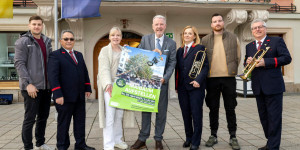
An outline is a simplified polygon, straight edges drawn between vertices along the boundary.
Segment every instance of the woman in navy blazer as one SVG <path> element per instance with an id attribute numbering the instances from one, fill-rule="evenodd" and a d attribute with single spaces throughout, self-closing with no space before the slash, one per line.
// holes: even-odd
<path id="1" fill-rule="evenodd" d="M 177 62 L 175 71 L 176 75 L 175 81 L 176 86 L 176 90 L 178 94 L 179 103 L 181 108 L 183 117 L 186 136 L 186 140 L 183 145 L 183 147 L 190 147 L 191 150 L 195 150 L 199 148 L 202 132 L 202 116 L 203 111 L 202 109 L 204 97 L 205 97 L 206 79 L 209 67 L 207 57 L 205 57 L 201 71 L 197 76 L 193 77 L 190 76 L 189 73 L 193 65 L 195 57 L 197 57 L 197 61 L 201 60 L 203 54 L 205 54 L 205 48 L 203 45 L 199 45 L 200 41 L 197 29 L 192 26 L 187 26 L 183 29 L 182 36 L 182 45 L 177 51 Z M 204 51 L 200 53 L 199 51 Z M 199 52 L 198 56 L 197 56 L 198 51 Z"/>

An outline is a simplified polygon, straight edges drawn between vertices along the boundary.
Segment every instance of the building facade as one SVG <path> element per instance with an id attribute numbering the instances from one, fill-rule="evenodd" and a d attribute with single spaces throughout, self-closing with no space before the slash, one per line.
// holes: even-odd
<path id="1" fill-rule="evenodd" d="M 140 42 L 141 36 L 152 33 L 152 20 L 153 16 L 158 14 L 166 16 L 167 20 L 167 26 L 166 33 L 176 41 L 178 48 L 181 43 L 180 35 L 184 26 L 191 25 L 197 27 L 201 37 L 211 32 L 210 24 L 211 22 L 211 15 L 218 12 L 224 16 L 226 30 L 235 33 L 238 37 L 241 43 L 242 55 L 242 59 L 245 53 L 245 45 L 254 40 L 251 33 L 250 26 L 252 20 L 259 18 L 267 21 L 269 36 L 279 36 L 283 37 L 291 54 L 293 59 L 292 63 L 282 68 L 283 73 L 287 89 L 287 92 L 300 92 L 300 75 L 300 70 L 296 68 L 296 64 L 300 64 L 299 60 L 295 59 L 300 53 L 297 49 L 300 45 L 297 41 L 300 37 L 300 17 L 299 10 L 292 12 L 287 11 L 283 13 L 270 10 L 274 3 L 281 1 L 259 0 L 146 0 L 102 0 L 100 9 L 101 17 L 78 19 L 64 19 L 59 21 L 59 31 L 66 29 L 70 29 L 74 31 L 76 40 L 75 49 L 83 53 L 88 68 L 93 90 L 92 98 L 97 98 L 97 87 L 96 83 L 98 68 L 98 56 L 102 47 L 109 43 L 108 36 L 108 32 L 112 26 L 117 26 L 121 28 L 124 33 L 122 43 L 130 45 Z M 54 40 L 54 6 L 53 1 L 45 0 L 32 0 L 38 6 L 27 8 L 14 8 L 14 19 L 0 19 L 0 36 L 1 40 L 6 37 L 8 44 L 0 44 L 0 52 L 2 59 L 7 60 L 13 57 L 12 42 L 17 38 L 17 34 L 27 30 L 27 26 L 29 17 L 35 14 L 42 16 L 45 20 L 45 34 Z M 17 81 L 8 81 L 8 78 L 4 78 L 0 83 L 1 86 L 0 93 L 14 91 L 11 89 L 17 89 Z M 174 76 L 170 80 L 170 96 L 172 99 L 175 94 L 174 83 Z M 8 77 L 12 77 L 13 67 L 9 67 L 5 70 L 0 68 L 0 79 L 1 77 L 1 71 L 6 73 Z M 300 6 L 300 1 L 291 0 L 279 6 L 290 6 L 291 3 L 296 6 Z M 242 60 L 238 69 L 241 74 L 243 68 Z M 58 0 L 58 6 L 60 6 L 60 0 Z M 2 57 L 2 52 L 6 56 Z"/>

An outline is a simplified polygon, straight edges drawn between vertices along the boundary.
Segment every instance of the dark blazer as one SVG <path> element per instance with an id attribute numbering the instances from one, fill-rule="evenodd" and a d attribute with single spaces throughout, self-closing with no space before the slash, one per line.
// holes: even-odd
<path id="1" fill-rule="evenodd" d="M 60 97 L 64 97 L 64 101 L 67 102 L 75 102 L 79 99 L 77 98 L 80 97 L 80 100 L 85 100 L 85 92 L 91 92 L 90 80 L 89 79 L 88 73 L 85 62 L 84 61 L 82 53 L 79 52 L 74 50 L 74 53 L 78 62 L 77 66 L 71 57 L 65 49 L 62 48 L 57 50 L 50 53 L 48 64 L 48 79 L 50 83 L 51 88 L 53 92 L 53 98 L 54 100 Z"/>
<path id="2" fill-rule="evenodd" d="M 190 82 L 195 80 L 196 81 L 200 84 L 200 89 L 205 89 L 206 87 L 205 81 L 209 70 L 208 60 L 206 56 L 205 59 L 205 60 L 200 73 L 195 79 L 193 79 L 189 77 L 189 73 L 193 65 L 194 60 L 197 52 L 201 50 L 205 51 L 205 47 L 202 45 L 192 45 L 189 50 L 185 58 L 183 58 L 184 49 L 185 48 L 181 47 L 177 50 L 177 56 L 176 54 L 177 62 L 175 72 L 176 77 L 175 78 L 175 89 L 177 90 L 178 87 L 186 86 L 184 87 L 188 90 L 193 90 L 194 88 L 192 84 L 190 84 Z M 203 53 L 199 53 L 201 54 L 198 54 L 197 60 L 201 60 Z"/>
<path id="3" fill-rule="evenodd" d="M 281 67 L 290 63 L 292 59 L 289 52 L 283 39 L 279 37 L 269 37 L 267 36 L 262 44 L 261 49 L 266 49 L 266 47 L 270 47 L 270 48 L 266 54 L 264 55 L 265 67 L 262 67 L 256 68 L 252 71 L 251 76 L 252 84 L 252 88 L 254 95 L 259 95 L 261 90 L 263 91 L 265 95 L 269 95 L 281 93 L 285 91 L 285 86 L 281 70 Z M 257 51 L 256 45 L 256 41 L 253 41 L 246 45 L 246 50 L 245 61 L 246 61 L 248 57 L 253 57 Z"/>

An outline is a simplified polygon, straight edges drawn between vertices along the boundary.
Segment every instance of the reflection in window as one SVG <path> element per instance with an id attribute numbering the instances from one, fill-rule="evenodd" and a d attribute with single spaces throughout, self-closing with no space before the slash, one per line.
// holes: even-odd
<path id="1" fill-rule="evenodd" d="M 19 38 L 19 33 L 11 33 L 5 32 L 7 33 L 0 33 L 0 81 L 17 80 L 18 80 L 18 77 L 17 72 L 14 66 L 14 54 L 15 56 L 14 45 L 15 41 Z"/>

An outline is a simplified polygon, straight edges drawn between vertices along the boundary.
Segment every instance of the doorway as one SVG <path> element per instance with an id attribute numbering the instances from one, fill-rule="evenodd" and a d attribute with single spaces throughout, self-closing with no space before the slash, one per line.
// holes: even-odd
<path id="1" fill-rule="evenodd" d="M 93 73 L 94 84 L 94 88 L 96 92 L 96 98 L 98 98 L 98 90 L 97 83 L 98 65 L 98 57 L 102 48 L 103 47 L 109 44 L 109 35 L 107 34 L 99 40 L 96 44 L 94 48 L 93 57 L 93 69 L 94 75 Z M 139 44 L 141 40 L 142 36 L 139 35 L 135 33 L 131 32 L 122 32 L 122 40 L 120 44 L 120 45 L 124 46 L 122 45 L 126 44 L 133 47 L 137 47 Z"/>

